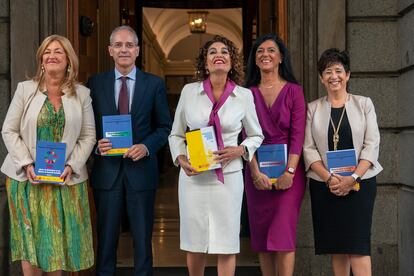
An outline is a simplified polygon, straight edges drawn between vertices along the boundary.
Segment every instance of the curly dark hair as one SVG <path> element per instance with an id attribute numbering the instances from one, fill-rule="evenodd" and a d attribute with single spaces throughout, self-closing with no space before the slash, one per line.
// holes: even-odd
<path id="1" fill-rule="evenodd" d="M 329 67 L 334 64 L 342 64 L 346 73 L 350 73 L 350 59 L 348 53 L 345 51 L 340 51 L 339 49 L 335 48 L 332 48 L 325 50 L 321 55 L 318 61 L 317 68 L 318 66 L 318 72 L 321 77 L 323 72 L 327 67 Z"/>
<path id="2" fill-rule="evenodd" d="M 279 75 L 285 80 L 292 83 L 298 84 L 298 83 L 293 73 L 289 53 L 287 48 L 284 44 L 282 40 L 277 34 L 269 33 L 258 38 L 253 45 L 250 52 L 247 64 L 247 69 L 245 87 L 258 86 L 261 80 L 260 68 L 256 64 L 256 52 L 260 45 L 266 41 L 271 40 L 275 42 L 281 54 L 282 62 L 279 66 Z"/>
<path id="3" fill-rule="evenodd" d="M 209 75 L 206 67 L 207 53 L 209 48 L 212 44 L 216 42 L 220 42 L 227 46 L 230 55 L 231 63 L 231 69 L 228 74 L 228 78 L 234 82 L 239 85 L 242 83 L 243 73 L 241 62 L 241 58 L 238 52 L 238 49 L 233 42 L 228 39 L 224 37 L 219 35 L 215 35 L 212 39 L 206 42 L 203 47 L 200 48 L 199 54 L 196 61 L 196 67 L 197 69 L 195 77 L 196 80 L 201 81 L 207 79 Z"/>

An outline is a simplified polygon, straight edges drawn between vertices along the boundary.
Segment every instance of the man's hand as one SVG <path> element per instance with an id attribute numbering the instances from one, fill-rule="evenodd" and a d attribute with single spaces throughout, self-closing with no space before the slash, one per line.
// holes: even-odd
<path id="1" fill-rule="evenodd" d="M 98 145 L 97 145 L 99 153 L 102 155 L 106 155 L 108 150 L 112 149 L 112 144 L 111 144 L 109 139 L 103 138 L 98 141 Z"/>
<path id="2" fill-rule="evenodd" d="M 123 158 L 130 158 L 135 162 L 141 159 L 147 155 L 147 149 L 145 145 L 143 144 L 136 144 L 132 146 L 128 149 L 128 150 L 123 156 Z"/>

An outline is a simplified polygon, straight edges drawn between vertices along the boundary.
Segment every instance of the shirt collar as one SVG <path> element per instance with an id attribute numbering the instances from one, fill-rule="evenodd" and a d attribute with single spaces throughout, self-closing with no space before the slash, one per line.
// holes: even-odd
<path id="1" fill-rule="evenodd" d="M 137 70 L 135 66 L 134 66 L 132 70 L 125 76 L 135 81 L 136 77 L 136 70 Z M 114 69 L 115 73 L 115 79 L 117 80 L 123 76 L 116 68 Z"/>

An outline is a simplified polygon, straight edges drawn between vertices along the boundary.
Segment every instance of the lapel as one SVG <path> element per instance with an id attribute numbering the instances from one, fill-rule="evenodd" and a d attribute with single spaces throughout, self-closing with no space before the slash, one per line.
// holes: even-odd
<path id="1" fill-rule="evenodd" d="M 109 71 L 107 76 L 106 76 L 102 79 L 104 90 L 104 96 L 106 99 L 106 104 L 103 106 L 106 106 L 109 110 L 108 109 L 108 114 L 118 114 L 118 111 L 116 107 L 115 98 L 115 93 L 114 89 L 115 85 L 115 74 L 114 70 L 110 71 Z"/>
<path id="2" fill-rule="evenodd" d="M 319 115 L 313 120 L 320 126 L 316 128 L 319 138 L 321 147 L 319 148 L 324 149 L 324 153 L 321 153 L 326 157 L 325 152 L 328 151 L 328 130 L 330 121 L 331 107 L 328 101 L 326 96 L 321 99 L 319 103 L 320 107 L 320 112 L 316 113 Z"/>
<path id="3" fill-rule="evenodd" d="M 365 128 L 365 124 L 364 120 L 362 120 L 363 117 L 359 110 L 355 109 L 356 104 L 354 101 L 353 95 L 349 93 L 349 99 L 346 101 L 345 106 L 349 123 L 351 129 L 354 148 L 358 150 L 359 149 L 361 144 L 360 143 L 361 139 L 360 138 L 363 133 L 358 132 L 358 130 L 354 128 L 353 127 L 353 126 L 364 125 L 364 129 Z"/>
<path id="4" fill-rule="evenodd" d="M 144 73 L 137 68 L 136 71 L 136 77 L 134 93 L 132 101 L 130 113 L 133 114 L 137 114 L 141 108 L 143 103 L 146 99 L 146 94 L 148 90 L 147 88 L 148 84 L 147 82 L 147 78 Z"/>

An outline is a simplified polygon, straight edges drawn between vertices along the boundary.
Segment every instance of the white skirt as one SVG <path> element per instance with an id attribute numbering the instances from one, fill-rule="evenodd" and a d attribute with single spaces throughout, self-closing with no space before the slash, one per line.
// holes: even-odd
<path id="1" fill-rule="evenodd" d="M 243 176 L 241 170 L 224 174 L 224 184 L 218 181 L 215 171 L 207 171 L 195 176 L 188 177 L 181 168 L 179 179 L 179 199 L 180 221 L 180 248 L 185 251 L 214 254 L 232 254 L 239 253 L 240 249 L 239 235 L 240 231 L 240 220 L 243 190 Z"/>

